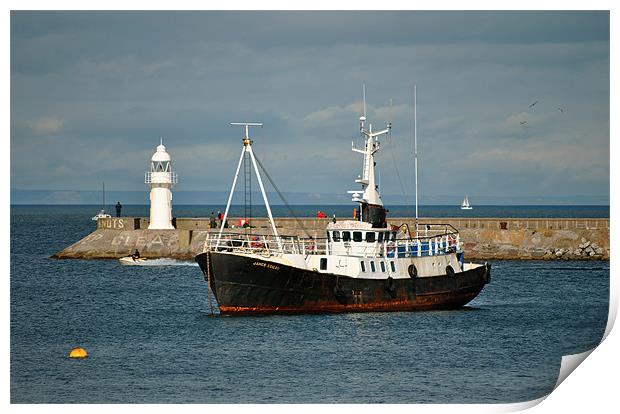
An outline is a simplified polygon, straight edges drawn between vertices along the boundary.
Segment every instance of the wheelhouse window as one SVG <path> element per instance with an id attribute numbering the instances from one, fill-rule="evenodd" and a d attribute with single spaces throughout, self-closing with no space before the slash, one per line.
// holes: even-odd
<path id="1" fill-rule="evenodd" d="M 333 241 L 335 242 L 339 242 L 340 240 L 340 232 L 338 231 L 333 231 Z"/>
<path id="2" fill-rule="evenodd" d="M 375 232 L 367 232 L 366 235 L 366 242 L 373 243 L 371 242 L 375 242 L 376 236 Z"/>
<path id="3" fill-rule="evenodd" d="M 353 238 L 354 242 L 361 242 L 362 240 L 362 232 L 358 231 L 354 231 L 353 234 Z"/>
<path id="4" fill-rule="evenodd" d="M 383 232 L 379 232 L 378 235 L 378 241 L 379 243 L 383 242 Z"/>
<path id="5" fill-rule="evenodd" d="M 365 263 L 364 261 L 360 261 L 360 265 L 361 269 L 362 272 L 366 272 Z"/>
<path id="6" fill-rule="evenodd" d="M 381 261 L 380 264 L 381 270 L 382 272 L 386 272 L 386 269 L 384 261 Z"/>
<path id="7" fill-rule="evenodd" d="M 372 272 L 376 272 L 375 262 L 374 261 L 370 261 L 370 265 L 371 269 Z"/>
<path id="8" fill-rule="evenodd" d="M 397 233 L 398 232 L 392 232 L 392 236 L 391 240 L 394 241 L 396 241 Z"/>
<path id="9" fill-rule="evenodd" d="M 342 234 L 342 240 L 343 242 L 347 242 L 351 241 L 351 235 L 349 231 L 343 231 Z"/>
<path id="10" fill-rule="evenodd" d="M 327 270 L 327 258 L 321 258 L 320 261 L 320 270 Z"/>
<path id="11" fill-rule="evenodd" d="M 395 264 L 394 261 L 390 261 L 390 265 L 392 272 L 396 272 Z"/>

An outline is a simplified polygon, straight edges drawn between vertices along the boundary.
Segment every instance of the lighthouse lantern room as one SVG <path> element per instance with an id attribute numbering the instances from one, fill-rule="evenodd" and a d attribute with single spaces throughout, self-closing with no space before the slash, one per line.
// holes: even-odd
<path id="1" fill-rule="evenodd" d="M 178 178 L 176 173 L 172 171 L 171 158 L 164 145 L 162 139 L 151 159 L 150 171 L 146 172 L 145 177 L 145 183 L 150 185 L 150 220 L 148 229 L 173 229 L 172 220 L 172 186 L 178 182 Z"/>

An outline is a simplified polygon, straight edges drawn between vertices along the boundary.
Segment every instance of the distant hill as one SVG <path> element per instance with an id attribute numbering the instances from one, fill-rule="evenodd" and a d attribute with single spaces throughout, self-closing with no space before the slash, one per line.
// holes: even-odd
<path id="1" fill-rule="evenodd" d="M 102 203 L 102 191 L 39 190 L 33 190 L 11 189 L 11 204 L 78 204 L 97 205 Z M 478 196 L 469 194 L 471 205 L 609 205 L 609 197 L 597 196 L 574 196 L 558 197 L 538 196 L 516 197 L 488 196 Z M 352 198 L 347 194 L 286 192 L 282 193 L 289 204 L 319 205 L 341 205 L 350 203 Z M 228 197 L 228 192 L 220 191 L 173 191 L 174 204 L 181 205 L 204 205 L 225 204 Z M 149 204 L 149 191 L 106 191 L 106 204 L 111 205 L 119 201 L 123 204 L 132 204 L 145 205 Z M 439 196 L 420 196 L 420 204 L 427 205 L 460 205 L 463 195 L 443 195 Z M 412 197 L 405 197 L 398 195 L 383 195 L 385 205 L 412 205 Z M 284 204 L 276 193 L 268 193 L 268 198 L 272 204 Z M 252 198 L 254 204 L 262 204 L 262 195 L 254 191 Z M 243 192 L 236 192 L 234 200 L 238 203 L 243 201 Z"/>

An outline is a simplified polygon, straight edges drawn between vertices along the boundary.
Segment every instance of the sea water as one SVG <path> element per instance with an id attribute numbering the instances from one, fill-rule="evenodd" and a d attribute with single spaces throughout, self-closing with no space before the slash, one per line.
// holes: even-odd
<path id="1" fill-rule="evenodd" d="M 489 217 L 498 218 L 609 218 L 609 206 L 597 205 L 552 206 L 545 205 L 541 206 L 532 205 L 502 206 L 493 205 L 485 206 L 477 206 L 471 210 L 462 210 L 457 206 L 435 205 L 421 205 L 419 209 L 419 217 L 439 218 L 443 217 L 456 218 L 462 217 L 481 218 Z M 352 218 L 354 205 L 352 203 L 348 205 L 271 205 L 273 215 L 277 217 L 315 217 L 319 211 L 326 213 L 330 218 L 335 214 L 338 219 Z M 92 217 L 101 210 L 101 206 L 93 205 L 19 205 L 11 207 L 14 211 L 18 211 L 23 214 L 51 214 L 66 217 L 70 220 Z M 211 213 L 224 212 L 227 205 L 173 205 L 173 217 L 209 217 Z M 250 209 L 246 209 L 243 205 L 232 205 L 229 214 L 234 217 L 243 217 L 247 212 L 248 216 L 265 218 L 267 213 L 263 204 L 255 205 Z M 122 209 L 122 216 L 139 217 L 149 217 L 149 205 L 124 205 Z M 404 205 L 388 206 L 388 217 L 415 217 L 415 211 L 412 206 Z M 105 209 L 110 215 L 115 215 L 114 205 L 110 205 Z"/>
<path id="2" fill-rule="evenodd" d="M 113 260 L 55 260 L 48 257 L 90 233 L 95 226 L 89 217 L 97 212 L 81 207 L 11 207 L 11 364 L 11 403 L 475 403 L 507 403 L 534 399 L 550 393 L 557 379 L 562 355 L 584 352 L 600 343 L 607 320 L 609 297 L 609 262 L 492 261 L 492 280 L 476 299 L 461 310 L 447 311 L 244 317 L 222 317 L 209 307 L 207 284 L 193 262 L 169 261 L 156 266 L 123 266 Z M 91 356 L 81 361 L 68 358 L 69 351 L 76 346 L 85 347 Z"/>

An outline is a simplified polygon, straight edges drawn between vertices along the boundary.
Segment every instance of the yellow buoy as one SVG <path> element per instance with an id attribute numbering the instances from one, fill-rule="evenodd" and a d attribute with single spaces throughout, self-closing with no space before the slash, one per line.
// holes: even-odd
<path id="1" fill-rule="evenodd" d="M 88 353 L 87 352 L 84 348 L 80 347 L 77 347 L 72 349 L 69 355 L 70 358 L 86 358 L 88 357 Z"/>

